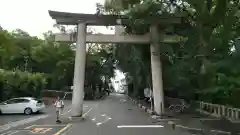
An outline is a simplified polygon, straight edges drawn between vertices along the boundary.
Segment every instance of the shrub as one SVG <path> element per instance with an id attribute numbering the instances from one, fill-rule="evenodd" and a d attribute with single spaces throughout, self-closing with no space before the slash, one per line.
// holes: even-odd
<path id="1" fill-rule="evenodd" d="M 46 79 L 44 78 L 43 74 L 39 73 L 33 73 L 18 71 L 12 71 L 0 70 L 0 94 L 0 100 L 4 100 L 15 97 L 31 96 L 32 97 L 40 97 L 42 92 L 41 91 L 43 90 L 46 83 Z"/>

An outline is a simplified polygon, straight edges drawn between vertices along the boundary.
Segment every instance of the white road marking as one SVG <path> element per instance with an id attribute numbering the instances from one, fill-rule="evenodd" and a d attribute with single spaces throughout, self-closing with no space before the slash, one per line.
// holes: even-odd
<path id="1" fill-rule="evenodd" d="M 89 113 L 92 109 L 91 107 L 87 112 L 82 115 L 82 117 L 83 117 Z"/>
<path id="2" fill-rule="evenodd" d="M 181 119 L 177 119 L 171 118 L 173 119 L 155 119 L 160 122 L 163 121 L 179 121 Z"/>
<path id="3" fill-rule="evenodd" d="M 10 122 L 12 123 L 5 124 L 1 126 L 0 127 L 0 132 L 3 132 L 12 128 L 13 127 L 17 127 L 21 125 L 27 124 L 38 120 L 41 119 L 47 118 L 49 115 L 40 115 L 42 116 L 37 116 L 21 120 L 14 122 Z"/>
<path id="4" fill-rule="evenodd" d="M 30 127 L 30 128 L 35 127 L 64 127 L 69 125 L 33 125 L 31 126 Z M 29 129 L 28 126 L 27 129 Z M 25 127 L 25 129 L 26 129 L 26 128 Z"/>
<path id="5" fill-rule="evenodd" d="M 27 131 L 29 130 L 25 130 L 25 129 L 29 129 L 33 127 L 33 126 L 37 126 L 36 125 L 32 125 L 24 128 L 24 130 L 17 130 L 17 132 L 15 131 L 8 131 L 4 133 L 0 134 L 1 135 L 11 135 L 16 133 L 20 131 Z"/>
<path id="6" fill-rule="evenodd" d="M 165 126 L 160 125 L 120 125 L 116 127 L 119 128 L 161 128 Z"/>
<path id="7" fill-rule="evenodd" d="M 71 109 L 70 109 L 66 112 L 61 114 L 61 115 L 65 115 L 73 110 Z"/>
<path id="8" fill-rule="evenodd" d="M 103 124 L 112 119 L 113 118 L 111 118 L 104 113 L 100 116 L 105 117 L 105 120 L 101 121 L 102 122 L 97 122 L 96 117 L 97 116 L 93 117 L 92 121 L 98 126 L 98 127 Z"/>
<path id="9" fill-rule="evenodd" d="M 202 131 L 202 129 L 198 128 L 191 128 L 186 126 L 180 125 L 176 125 L 176 127 L 187 129 L 192 130 Z"/>
<path id="10" fill-rule="evenodd" d="M 92 121 L 96 121 L 96 120 L 95 116 L 92 120 Z"/>
<path id="11" fill-rule="evenodd" d="M 99 126 L 103 123 L 100 122 L 95 124 L 97 125 L 98 126 Z"/>
<path id="12" fill-rule="evenodd" d="M 0 134 L 1 135 L 5 135 L 12 132 L 13 131 L 7 131 L 7 132 Z"/>
<path id="13" fill-rule="evenodd" d="M 82 115 L 82 117 L 85 117 L 92 109 L 91 107 L 87 112 Z M 65 115 L 67 113 L 71 112 L 72 110 L 71 108 L 69 111 L 61 115 Z M 72 117 L 70 116 L 67 118 L 70 120 L 72 120 Z M 83 106 L 83 108 L 88 108 L 88 106 Z"/>
<path id="14" fill-rule="evenodd" d="M 99 125 L 103 124 L 112 119 L 113 118 L 108 117 L 108 118 L 101 122 L 95 124 L 98 126 L 101 126 Z"/>
<path id="15" fill-rule="evenodd" d="M 63 128 L 53 135 L 59 135 L 63 134 L 66 130 L 72 126 L 72 124 L 69 124 Z"/>
<path id="16" fill-rule="evenodd" d="M 13 132 L 12 132 L 9 134 L 7 135 L 12 135 L 18 133 L 20 131 L 15 131 Z"/>
<path id="17" fill-rule="evenodd" d="M 151 117 L 154 119 L 159 118 L 161 116 L 152 115 Z"/>

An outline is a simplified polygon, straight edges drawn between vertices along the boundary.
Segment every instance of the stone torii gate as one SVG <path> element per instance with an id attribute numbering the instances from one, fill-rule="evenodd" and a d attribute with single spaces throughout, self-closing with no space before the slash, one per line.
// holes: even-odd
<path id="1" fill-rule="evenodd" d="M 72 109 L 72 116 L 82 116 L 83 101 L 84 87 L 85 71 L 86 51 L 86 43 L 129 43 L 146 44 L 150 44 L 151 58 L 152 80 L 153 85 L 154 107 L 156 113 L 160 115 L 164 114 L 164 97 L 162 77 L 161 61 L 160 60 L 159 44 L 162 42 L 176 42 L 176 38 L 172 39 L 174 37 L 165 36 L 162 31 L 158 32 L 158 26 L 165 27 L 169 25 L 174 24 L 181 23 L 181 17 L 174 16 L 170 17 L 158 17 L 156 20 L 156 17 L 151 17 L 147 19 L 150 26 L 150 33 L 143 35 L 128 35 L 124 33 L 124 26 L 130 21 L 126 16 L 104 15 L 87 14 L 67 13 L 63 12 L 49 11 L 51 17 L 56 20 L 57 24 L 70 25 L 77 25 L 77 32 L 76 36 L 68 34 L 55 34 L 55 41 L 68 42 L 76 42 L 76 53 L 75 60 L 74 77 L 73 86 Z M 115 26 L 115 35 L 89 34 L 86 33 L 86 29 L 87 25 Z"/>

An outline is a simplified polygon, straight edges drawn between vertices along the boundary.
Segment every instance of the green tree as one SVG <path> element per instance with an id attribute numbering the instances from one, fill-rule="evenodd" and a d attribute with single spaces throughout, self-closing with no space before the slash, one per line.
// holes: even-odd
<path id="1" fill-rule="evenodd" d="M 232 99 L 231 96 L 233 92 L 237 90 L 238 86 L 237 83 L 230 81 L 226 85 L 219 82 L 219 76 L 224 75 L 226 80 L 238 80 L 238 66 L 230 66 L 231 61 L 237 63 L 237 54 L 233 51 L 235 38 L 239 37 L 239 9 L 238 7 L 239 1 L 233 0 L 204 0 L 200 1 L 188 0 L 183 0 L 179 1 L 175 0 L 170 0 L 156 1 L 150 0 L 146 1 L 118 0 L 108 0 L 105 4 L 105 14 L 124 14 L 133 20 L 126 29 L 128 33 L 144 33 L 149 29 L 147 25 L 144 24 L 144 19 L 146 16 L 171 14 L 178 13 L 183 13 L 186 15 L 181 24 L 169 27 L 163 30 L 168 34 L 177 34 L 185 36 L 188 40 L 184 43 L 170 44 L 161 44 L 161 60 L 163 64 L 163 69 L 164 89 L 168 91 L 167 93 L 178 93 L 178 96 L 189 98 L 196 99 L 207 100 L 215 103 L 224 101 L 226 103 Z M 145 82 L 149 82 L 146 77 L 142 77 L 141 70 L 148 69 L 148 73 L 150 73 L 148 68 L 150 64 L 149 54 L 143 55 L 138 55 L 148 48 L 143 48 L 142 46 L 132 45 L 119 45 L 116 50 L 118 55 L 116 55 L 118 67 L 121 67 L 122 71 L 128 73 L 128 75 L 132 76 L 134 84 L 138 87 Z M 133 21 L 137 18 L 143 20 L 143 23 Z M 137 95 L 141 95 L 141 93 L 136 87 Z M 140 78 L 144 78 L 141 83 L 137 83 Z M 130 55 L 125 56 L 126 49 Z M 137 63 L 144 63 L 142 67 Z"/>

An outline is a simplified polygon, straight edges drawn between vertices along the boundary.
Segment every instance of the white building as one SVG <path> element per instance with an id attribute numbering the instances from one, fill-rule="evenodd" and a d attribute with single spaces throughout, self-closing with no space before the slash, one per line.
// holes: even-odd
<path id="1" fill-rule="evenodd" d="M 124 75 L 121 71 L 117 70 L 115 72 L 115 76 L 112 80 L 113 86 L 115 91 L 120 93 L 124 93 L 125 92 L 127 87 L 126 86 L 126 80 Z"/>

